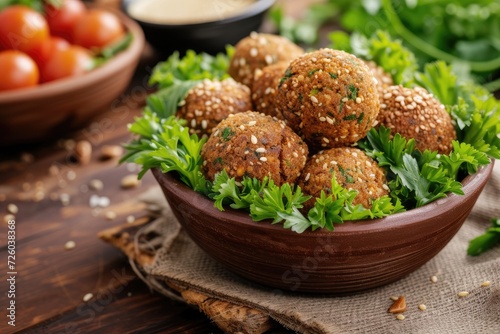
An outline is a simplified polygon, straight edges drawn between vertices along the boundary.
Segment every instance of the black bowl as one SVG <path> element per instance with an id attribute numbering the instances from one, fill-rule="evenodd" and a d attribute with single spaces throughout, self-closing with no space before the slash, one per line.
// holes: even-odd
<path id="1" fill-rule="evenodd" d="M 131 16 L 131 18 L 137 21 L 144 31 L 147 41 L 159 52 L 165 55 L 171 54 L 174 51 L 178 51 L 182 54 L 189 49 L 195 50 L 197 52 L 206 52 L 212 54 L 225 51 L 226 45 L 233 45 L 243 38 L 247 36 L 253 31 L 258 30 L 262 23 L 264 16 L 268 10 L 275 2 L 275 0 L 257 0 L 254 4 L 249 5 L 243 13 L 235 16 L 215 21 L 191 24 L 164 24 L 152 23 L 139 20 Z M 135 0 L 122 0 L 122 7 L 123 11 L 128 14 L 128 8 Z"/>

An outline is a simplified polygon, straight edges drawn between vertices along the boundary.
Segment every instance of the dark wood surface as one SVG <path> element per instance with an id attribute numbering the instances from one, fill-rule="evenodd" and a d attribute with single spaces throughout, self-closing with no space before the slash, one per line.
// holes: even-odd
<path id="1" fill-rule="evenodd" d="M 149 173 L 135 189 L 121 189 L 120 182 L 123 177 L 137 172 L 126 165 L 118 165 L 117 159 L 102 161 L 98 159 L 101 146 L 111 144 L 121 145 L 130 139 L 126 126 L 139 114 L 148 90 L 146 83 L 149 71 L 159 59 L 150 49 L 146 49 L 135 76 L 127 91 L 111 106 L 84 128 L 57 141 L 2 149 L 0 156 L 0 245 L 2 278 L 0 285 L 0 333 L 220 333 L 219 329 L 196 309 L 185 304 L 172 301 L 150 290 L 133 272 L 126 257 L 118 250 L 98 239 L 97 233 L 110 227 L 123 224 L 129 215 L 140 216 L 146 214 L 145 209 L 135 204 L 137 196 L 157 184 Z M 7 274 L 7 224 L 4 220 L 8 204 L 15 204 L 19 210 L 15 216 L 16 234 L 16 327 L 8 326 L 6 314 L 8 285 L 5 278 Z M 91 162 L 83 166 L 71 160 L 71 149 L 65 148 L 73 140 L 88 140 L 93 148 Z M 90 197 L 96 194 L 110 199 L 110 207 L 95 209 L 89 205 Z M 295 15 L 311 1 L 289 0 L 286 4 L 287 11 Z M 99 191 L 87 189 L 92 179 L 100 179 L 105 187 Z M 64 206 L 59 198 L 63 194 L 69 194 L 69 204 Z M 77 246 L 73 249 L 65 250 L 65 243 L 73 240 Z M 118 214 L 112 221 L 105 217 L 107 210 Z M 94 296 L 88 303 L 82 300 L 88 292 Z"/>

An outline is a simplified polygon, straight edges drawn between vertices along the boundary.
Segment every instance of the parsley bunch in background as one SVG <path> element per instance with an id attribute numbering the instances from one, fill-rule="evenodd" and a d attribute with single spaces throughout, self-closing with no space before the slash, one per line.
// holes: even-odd
<path id="1" fill-rule="evenodd" d="M 430 61 L 442 60 L 460 69 L 460 76 L 464 78 L 471 76 L 475 81 L 486 86 L 489 91 L 500 90 L 500 3 L 496 0 L 481 0 L 473 1 L 463 0 L 443 1 L 439 0 L 429 1 L 401 0 L 327 0 L 323 2 L 311 5 L 302 19 L 294 20 L 285 16 L 279 7 L 274 8 L 271 16 L 280 33 L 300 43 L 314 45 L 318 38 L 317 31 L 325 22 L 337 22 L 343 30 L 350 33 L 356 32 L 366 37 L 371 36 L 375 30 L 386 30 L 390 35 L 400 38 L 403 42 L 416 56 L 420 68 Z"/>

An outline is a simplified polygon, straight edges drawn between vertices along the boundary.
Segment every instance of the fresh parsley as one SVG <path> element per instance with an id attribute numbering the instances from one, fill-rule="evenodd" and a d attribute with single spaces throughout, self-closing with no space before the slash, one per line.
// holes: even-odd
<path id="1" fill-rule="evenodd" d="M 136 119 L 134 123 L 129 127 L 129 131 L 139 137 L 126 146 L 127 153 L 120 161 L 134 162 L 143 166 L 138 176 L 141 177 L 151 168 L 160 168 L 164 173 L 172 171 L 177 172 L 181 181 L 196 191 L 204 193 L 208 193 L 207 182 L 201 171 L 201 150 L 206 140 L 205 138 L 200 140 L 196 135 L 190 135 L 188 128 L 183 126 L 183 121 L 172 116 L 166 119 L 161 119 L 153 113 L 146 110 L 143 116 Z"/>
<path id="2" fill-rule="evenodd" d="M 471 240 L 470 240 L 468 249 L 467 250 L 467 254 L 471 256 L 477 256 L 494 247 L 495 246 L 500 245 L 500 218 L 493 218 L 491 221 L 492 225 L 487 229 L 485 233 Z"/>

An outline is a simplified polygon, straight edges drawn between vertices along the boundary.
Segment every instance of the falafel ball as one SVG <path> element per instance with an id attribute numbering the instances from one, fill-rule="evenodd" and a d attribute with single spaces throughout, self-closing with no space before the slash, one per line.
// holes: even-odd
<path id="1" fill-rule="evenodd" d="M 324 48 L 304 55 L 292 61 L 280 82 L 276 99 L 276 104 L 282 108 L 282 112 L 288 125 L 306 141 L 311 151 L 318 151 L 322 149 L 335 147 L 348 146 L 363 138 L 372 126 L 379 112 L 379 102 L 375 79 L 366 64 L 355 56 L 342 51 Z"/>
<path id="2" fill-rule="evenodd" d="M 331 181 L 334 173 L 337 181 L 343 188 L 358 190 L 358 194 L 353 201 L 353 204 L 361 204 L 366 208 L 371 208 L 373 200 L 388 194 L 388 189 L 387 182 L 384 170 L 378 166 L 377 162 L 366 155 L 364 151 L 356 148 L 340 147 L 321 151 L 309 158 L 297 183 L 301 188 L 305 194 L 313 196 L 312 203 L 306 203 L 308 207 L 314 204 L 315 198 L 320 196 L 322 189 L 328 196 L 331 192 Z"/>
<path id="3" fill-rule="evenodd" d="M 394 82 L 392 77 L 389 73 L 385 72 L 383 68 L 377 65 L 375 62 L 371 61 L 366 61 L 365 59 L 365 62 L 369 68 L 377 82 L 376 84 L 377 90 L 379 94 L 379 100 L 381 100 L 381 94 L 383 94 L 384 90 L 393 85 L 394 85 Z"/>
<path id="4" fill-rule="evenodd" d="M 205 80 L 195 85 L 187 94 L 176 114 L 177 117 L 186 119 L 191 134 L 196 134 L 200 137 L 205 137 L 211 134 L 214 127 L 221 121 L 231 114 L 252 110 L 250 91 L 248 87 L 229 78 L 221 81 L 211 80 Z"/>
<path id="5" fill-rule="evenodd" d="M 252 87 L 254 79 L 255 71 L 276 63 L 280 61 L 289 61 L 303 54 L 304 50 L 294 43 L 284 37 L 277 35 L 253 32 L 238 42 L 235 47 L 234 54 L 230 62 L 228 72 L 235 80 L 248 86 Z"/>
<path id="6" fill-rule="evenodd" d="M 232 115 L 219 123 L 212 134 L 204 145 L 201 153 L 203 160 L 202 170 L 206 178 L 213 181 L 217 173 L 225 170 L 230 177 L 235 177 L 237 181 L 241 181 L 243 176 L 254 177 L 261 180 L 267 176 L 278 185 L 285 183 L 293 184 L 300 174 L 307 158 L 308 152 L 307 145 L 288 127 L 281 121 L 274 119 L 270 116 L 255 112 L 245 112 Z"/>
<path id="7" fill-rule="evenodd" d="M 392 86 L 385 90 L 381 98 L 381 105 L 380 112 L 377 119 L 378 122 L 377 127 L 382 125 L 389 129 L 392 135 L 398 133 L 407 139 L 414 138 L 416 143 L 415 147 L 421 151 L 427 150 L 436 151 L 443 154 L 448 154 L 452 149 L 452 141 L 456 139 L 456 132 L 451 117 L 443 105 L 426 90 L 420 87 L 411 88 L 407 88 L 400 86 Z"/>
<path id="8" fill-rule="evenodd" d="M 279 83 L 285 72 L 288 67 L 289 61 L 282 61 L 275 64 L 264 67 L 263 69 L 256 72 L 255 79 L 253 83 L 251 96 L 254 107 L 254 110 L 283 120 L 283 116 L 280 110 L 275 104 L 275 100 Z"/>

